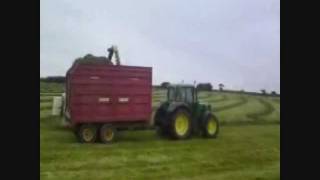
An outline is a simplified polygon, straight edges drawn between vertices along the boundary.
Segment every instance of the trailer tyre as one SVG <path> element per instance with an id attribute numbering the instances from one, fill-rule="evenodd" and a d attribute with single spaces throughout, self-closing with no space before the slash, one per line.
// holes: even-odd
<path id="1" fill-rule="evenodd" d="M 97 126 L 89 124 L 84 124 L 80 126 L 78 130 L 78 137 L 80 142 L 85 143 L 94 143 L 96 141 L 97 135 Z"/>
<path id="2" fill-rule="evenodd" d="M 106 144 L 111 143 L 114 141 L 116 133 L 116 129 L 113 126 L 106 124 L 104 125 L 100 128 L 100 133 L 99 131 L 100 137 L 99 135 L 100 139 L 101 142 Z"/>

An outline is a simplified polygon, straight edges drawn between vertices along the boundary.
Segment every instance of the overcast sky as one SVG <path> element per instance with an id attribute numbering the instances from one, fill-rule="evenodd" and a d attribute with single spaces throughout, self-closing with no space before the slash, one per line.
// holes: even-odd
<path id="1" fill-rule="evenodd" d="M 118 45 L 122 65 L 153 66 L 153 83 L 158 84 L 165 81 L 179 84 L 183 79 L 185 83 L 202 82 L 211 82 L 215 89 L 220 82 L 230 89 L 242 89 L 250 91 L 259 91 L 263 89 L 280 91 L 280 0 L 192 0 L 188 1 L 180 0 L 119 0 L 115 1 L 99 0 L 41 0 L 40 41 L 41 45 L 40 54 L 40 76 L 65 75 L 66 71 L 71 65 L 75 58 L 84 56 L 89 53 L 99 56 L 106 56 L 108 47 L 114 44 Z"/>

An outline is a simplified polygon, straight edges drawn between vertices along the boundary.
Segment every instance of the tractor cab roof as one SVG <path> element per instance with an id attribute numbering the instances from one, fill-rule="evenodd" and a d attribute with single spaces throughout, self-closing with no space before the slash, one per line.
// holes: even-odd
<path id="1" fill-rule="evenodd" d="M 175 87 L 173 88 L 178 87 L 186 88 L 189 87 L 194 88 L 194 85 L 190 84 L 171 84 L 167 87 L 170 88 Z"/>

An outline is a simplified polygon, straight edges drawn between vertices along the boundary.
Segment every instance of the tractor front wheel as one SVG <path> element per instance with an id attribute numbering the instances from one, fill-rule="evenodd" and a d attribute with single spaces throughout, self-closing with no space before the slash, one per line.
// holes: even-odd
<path id="1" fill-rule="evenodd" d="M 204 137 L 211 138 L 216 138 L 219 132 L 219 122 L 217 118 L 213 115 L 212 114 L 210 115 L 205 119 L 203 129 L 203 133 Z"/>
<path id="2" fill-rule="evenodd" d="M 171 115 L 170 122 L 170 134 L 172 138 L 177 139 L 186 139 L 190 137 L 191 133 L 191 118 L 190 113 L 183 109 L 179 109 Z"/>

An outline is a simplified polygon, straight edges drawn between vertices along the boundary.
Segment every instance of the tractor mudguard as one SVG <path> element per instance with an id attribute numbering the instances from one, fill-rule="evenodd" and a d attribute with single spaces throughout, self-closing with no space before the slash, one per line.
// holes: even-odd
<path id="1" fill-rule="evenodd" d="M 156 125 L 157 126 L 162 124 L 163 120 L 166 116 L 166 110 L 168 106 L 168 104 L 167 103 L 163 103 L 160 107 L 156 108 L 156 110 L 154 111 L 156 111 L 153 118 L 155 119 L 153 119 L 154 125 Z"/>
<path id="2" fill-rule="evenodd" d="M 167 114 L 169 114 L 173 112 L 178 108 L 184 108 L 189 112 L 191 113 L 191 111 L 189 107 L 186 103 L 182 102 L 173 102 L 171 103 L 170 103 L 168 108 L 167 109 Z"/>

